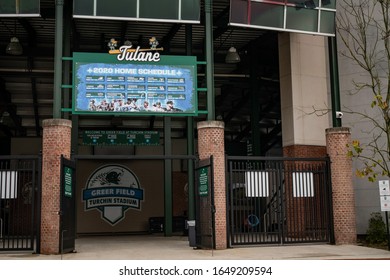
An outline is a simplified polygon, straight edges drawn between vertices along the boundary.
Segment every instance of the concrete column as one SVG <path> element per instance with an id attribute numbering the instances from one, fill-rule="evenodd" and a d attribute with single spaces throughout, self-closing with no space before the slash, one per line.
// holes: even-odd
<path id="1" fill-rule="evenodd" d="M 224 123 L 219 121 L 204 121 L 197 124 L 198 134 L 198 151 L 200 159 L 208 159 L 212 154 L 214 162 L 214 198 L 216 211 L 215 216 L 215 245 L 216 249 L 227 249 L 227 236 L 226 232 L 227 228 L 226 215 L 226 200 L 225 165 L 224 133 Z"/>
<path id="2" fill-rule="evenodd" d="M 326 128 L 330 127 L 331 120 L 330 114 L 326 114 L 329 105 L 327 72 L 327 51 L 325 37 L 290 33 L 280 33 L 279 38 L 279 50 L 280 80 L 281 102 L 283 147 L 295 146 L 298 145 L 317 148 L 316 147 L 321 146 L 325 147 L 325 137 L 324 132 Z"/>
<path id="3" fill-rule="evenodd" d="M 352 159 L 347 154 L 348 151 L 347 146 L 351 141 L 350 128 L 338 127 L 336 128 L 330 128 L 326 129 L 326 133 L 327 151 L 330 158 L 331 164 L 332 193 L 333 205 L 333 216 L 334 222 L 335 244 L 355 244 L 357 236 L 356 226 L 355 199 L 352 178 Z"/>
<path id="4" fill-rule="evenodd" d="M 56 254 L 60 253 L 59 239 L 60 223 L 60 218 L 59 214 L 60 208 L 60 169 L 61 155 L 67 158 L 70 158 L 71 150 L 71 121 L 62 119 L 49 119 L 43 121 L 42 167 L 42 194 L 41 217 L 41 254 Z"/>

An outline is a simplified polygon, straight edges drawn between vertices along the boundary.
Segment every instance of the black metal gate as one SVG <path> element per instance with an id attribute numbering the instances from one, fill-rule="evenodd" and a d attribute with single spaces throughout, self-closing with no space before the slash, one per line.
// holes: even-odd
<path id="1" fill-rule="evenodd" d="M 231 245 L 304 243 L 321 242 L 333 242 L 333 227 L 331 203 L 331 187 L 328 158 L 278 158 L 256 157 L 227 157 L 228 177 L 229 241 Z"/>
<path id="2" fill-rule="evenodd" d="M 40 252 L 40 210 L 41 188 L 41 158 L 37 156 L 0 156 L 0 251 L 32 251 L 38 253 Z"/>
<path id="3" fill-rule="evenodd" d="M 207 249 L 215 249 L 215 213 L 213 181 L 213 158 L 211 157 L 208 159 L 199 161 L 195 169 L 195 187 L 196 219 L 195 223 L 196 231 L 196 247 Z"/>
<path id="4" fill-rule="evenodd" d="M 62 157 L 61 158 L 61 186 L 60 217 L 60 238 L 59 236 L 60 243 L 61 253 L 71 252 L 75 250 L 76 226 L 76 212 L 75 196 L 76 198 L 75 190 L 75 163 Z"/>

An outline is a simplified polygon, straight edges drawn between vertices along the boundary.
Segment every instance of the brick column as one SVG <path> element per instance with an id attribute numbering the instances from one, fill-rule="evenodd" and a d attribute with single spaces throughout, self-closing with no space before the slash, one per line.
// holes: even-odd
<path id="1" fill-rule="evenodd" d="M 226 195 L 225 172 L 225 160 L 224 137 L 224 123 L 219 121 L 204 121 L 197 124 L 198 134 L 198 151 L 200 159 L 208 159 L 212 154 L 214 162 L 214 198 L 216 211 L 215 216 L 215 245 L 216 249 L 227 249 L 227 236 L 226 232 L 227 228 L 226 217 Z"/>
<path id="2" fill-rule="evenodd" d="M 60 167 L 61 155 L 67 158 L 70 158 L 71 148 L 71 121 L 62 119 L 49 119 L 43 121 L 42 168 L 42 194 L 41 217 L 41 254 L 56 254 L 60 253 L 59 239 L 60 223 L 59 217 L 60 203 Z"/>
<path id="3" fill-rule="evenodd" d="M 338 244 L 355 244 L 357 236 L 356 227 L 355 202 L 352 180 L 352 159 L 347 156 L 348 149 L 346 145 L 351 141 L 350 128 L 336 127 L 338 128 L 330 128 L 326 129 L 326 133 L 327 151 L 330 158 L 331 164 L 332 191 L 335 243 Z"/>

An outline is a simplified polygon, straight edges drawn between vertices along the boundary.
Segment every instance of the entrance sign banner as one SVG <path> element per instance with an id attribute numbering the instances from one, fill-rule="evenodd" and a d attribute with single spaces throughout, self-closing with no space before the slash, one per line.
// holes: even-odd
<path id="1" fill-rule="evenodd" d="M 123 115 L 170 115 L 193 116 L 198 114 L 197 102 L 196 57 L 186 56 L 161 56 L 159 62 L 133 61 L 118 61 L 117 57 L 107 54 L 73 53 L 73 71 L 74 75 L 73 94 L 73 114 L 100 114 Z"/>
<path id="2" fill-rule="evenodd" d="M 74 18 L 81 18 L 105 19 L 116 20 L 129 20 L 138 21 L 161 22 L 199 23 L 200 23 L 200 0 L 116 0 L 91 0 L 79 1 L 73 0 L 74 10 Z"/>
<path id="3" fill-rule="evenodd" d="M 160 135 L 158 131 L 110 131 L 93 130 L 89 131 L 84 131 L 83 136 L 83 145 L 93 145 L 112 146 L 131 145 L 144 146 L 159 145 Z"/>
<path id="4" fill-rule="evenodd" d="M 126 210 L 132 209 L 141 211 L 141 203 L 144 199 L 144 192 L 136 175 L 126 167 L 121 165 L 112 164 L 100 167 L 94 171 L 88 180 L 86 186 L 83 191 L 83 200 L 86 211 L 91 210 L 97 210 L 101 212 L 101 216 L 103 220 L 114 226 L 119 222 L 124 219 Z"/>
<path id="5" fill-rule="evenodd" d="M 321 1 L 317 0 L 306 1 L 302 0 L 261 0 L 230 0 L 230 25 L 235 26 L 263 29 L 281 31 L 319 35 L 328 36 L 335 36 L 335 26 L 336 0 Z"/>

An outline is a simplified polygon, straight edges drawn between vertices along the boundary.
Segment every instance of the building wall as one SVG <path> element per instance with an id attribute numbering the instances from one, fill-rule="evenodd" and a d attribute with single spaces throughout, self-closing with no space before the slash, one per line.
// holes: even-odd
<path id="1" fill-rule="evenodd" d="M 368 90 L 362 90 L 358 93 L 355 93 L 355 89 L 353 81 L 363 81 L 368 78 L 366 73 L 361 70 L 354 61 L 347 58 L 341 54 L 346 53 L 346 48 L 339 37 L 338 42 L 338 58 L 340 85 L 340 90 L 341 108 L 344 113 L 342 120 L 343 126 L 351 128 L 351 140 L 358 140 L 362 143 L 366 143 L 373 139 L 372 130 L 373 124 L 363 119 L 359 115 L 346 113 L 349 111 L 358 112 L 365 114 L 370 115 L 376 118 L 372 113 L 371 106 L 373 99 L 372 93 Z M 372 212 L 380 212 L 380 204 L 378 182 L 372 183 L 364 178 L 359 178 L 353 175 L 353 184 L 355 192 L 355 201 L 357 221 L 357 234 L 366 234 L 368 226 L 368 221 Z M 355 159 L 353 161 L 353 173 L 358 168 L 363 167 L 363 163 Z M 338 10 L 342 9 L 338 0 Z"/>

